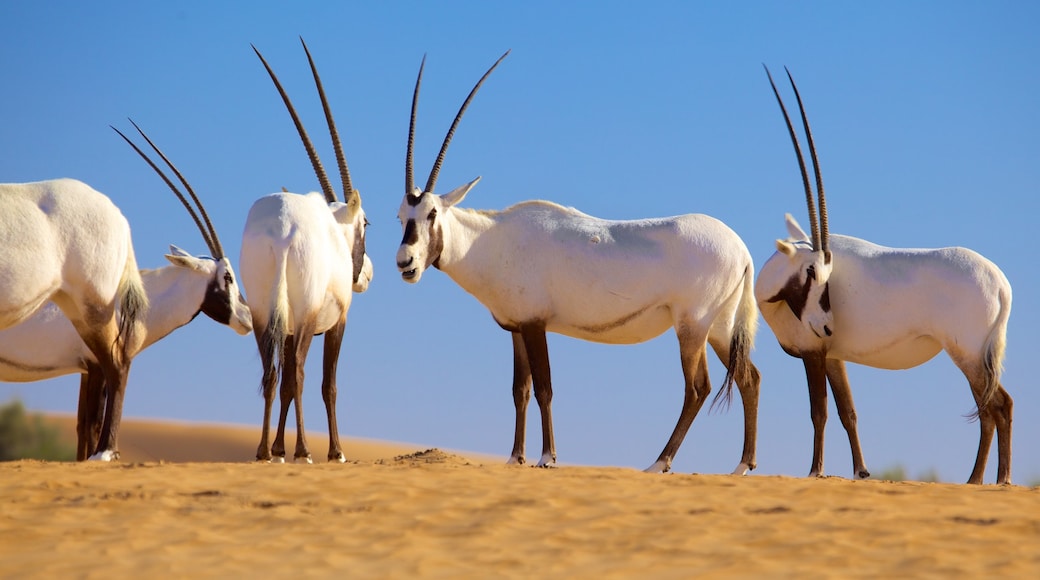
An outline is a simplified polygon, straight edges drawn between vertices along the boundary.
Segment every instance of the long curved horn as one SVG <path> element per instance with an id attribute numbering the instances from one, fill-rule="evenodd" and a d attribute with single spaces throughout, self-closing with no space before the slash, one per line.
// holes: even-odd
<path id="1" fill-rule="evenodd" d="M 817 215 L 807 171 L 794 128 L 768 68 L 763 64 L 775 96 L 784 116 L 785 120 L 796 154 L 805 190 L 810 222 L 813 250 L 818 251 L 821 247 L 821 238 Z"/>
<path id="2" fill-rule="evenodd" d="M 340 138 L 315 64 L 307 46 L 302 37 L 300 39 L 307 56 L 312 73 L 322 104 L 324 113 L 326 118 L 338 165 L 343 188 L 344 201 L 349 202 L 354 195 L 354 191 Z"/>
<path id="3" fill-rule="evenodd" d="M 413 94 L 409 131 L 407 143 L 406 162 L 406 170 L 405 197 L 413 195 L 414 187 L 414 169 L 413 159 L 414 139 L 417 110 L 417 104 L 426 57 L 425 54 L 422 60 Z"/>
<path id="4" fill-rule="evenodd" d="M 314 170 L 327 200 L 330 203 L 337 201 L 335 193 L 313 145 L 306 132 L 287 94 L 270 66 L 255 46 L 250 44 L 254 51 L 260 59 L 277 89 L 291 116 L 310 159 Z"/>
<path id="5" fill-rule="evenodd" d="M 109 126 L 119 135 L 150 165 L 175 194 L 195 222 L 206 244 L 217 260 L 223 259 L 225 256 L 215 230 L 203 206 L 193 189 L 181 173 L 136 124 L 130 119 L 131 123 L 142 136 L 175 174 L 187 190 L 202 216 L 202 220 L 181 192 L 159 167 L 134 143 L 125 135 L 113 126 Z"/>
<path id="6" fill-rule="evenodd" d="M 798 89 L 789 70 L 785 67 L 786 72 L 797 99 L 805 133 L 814 169 L 818 201 L 820 225 L 821 248 L 825 254 L 829 252 L 829 231 L 825 197 L 820 168 L 815 148 L 812 134 Z"/>
<path id="7" fill-rule="evenodd" d="M 508 49 L 487 71 L 476 84 L 460 108 L 451 127 L 446 135 L 443 143 L 430 174 L 424 191 L 433 192 L 436 181 L 447 150 L 456 129 L 465 111 L 483 83 L 493 71 L 510 52 Z"/>

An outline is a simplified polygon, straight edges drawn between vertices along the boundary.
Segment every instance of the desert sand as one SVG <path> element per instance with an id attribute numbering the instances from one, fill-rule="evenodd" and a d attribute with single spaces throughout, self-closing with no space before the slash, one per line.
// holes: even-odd
<path id="1" fill-rule="evenodd" d="M 113 464 L 21 461 L 0 464 L 0 577 L 351 577 L 585 577 L 689 578 L 694 577 L 1040 577 L 1040 488 L 751 476 L 677 474 L 653 475 L 623 468 L 506 466 L 501 458 L 347 438 L 348 464 L 258 464 L 251 461 L 260 429 L 126 421 L 121 436 L 122 461 Z M 308 434 L 315 457 L 323 457 L 326 443 L 320 434 Z"/>

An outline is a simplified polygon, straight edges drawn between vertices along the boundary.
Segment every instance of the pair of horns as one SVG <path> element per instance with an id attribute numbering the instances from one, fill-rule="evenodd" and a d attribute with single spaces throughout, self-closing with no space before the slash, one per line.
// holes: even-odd
<path id="1" fill-rule="evenodd" d="M 254 51 L 260 59 L 277 89 L 294 123 L 310 159 L 313 168 L 326 198 L 329 203 L 338 201 L 334 190 L 312 143 L 290 99 L 273 70 L 255 46 L 251 45 Z M 324 111 L 340 172 L 345 202 L 349 203 L 356 193 L 352 185 L 347 164 L 337 129 L 315 64 L 307 46 L 301 37 L 300 39 L 308 59 L 312 74 Z"/>
<path id="2" fill-rule="evenodd" d="M 487 71 L 476 84 L 460 108 L 449 130 L 446 135 L 423 192 L 433 192 L 434 188 L 450 142 L 463 115 L 472 100 L 484 82 L 494 70 L 511 51 L 507 50 Z M 406 175 L 405 192 L 406 196 L 414 194 L 413 153 L 417 105 L 423 71 L 426 59 L 424 55 L 419 71 L 413 95 L 406 158 Z"/>
<path id="3" fill-rule="evenodd" d="M 764 66 L 771 85 L 784 117 L 797 157 L 805 190 L 811 229 L 813 252 L 822 250 L 825 254 L 829 253 L 828 239 L 829 235 L 825 196 L 819 165 L 813 139 L 800 94 L 789 70 L 785 66 L 785 71 L 795 94 L 798 104 L 814 169 L 819 205 L 819 222 L 817 215 L 804 158 L 792 123 L 768 68 Z"/>
<path id="4" fill-rule="evenodd" d="M 225 255 L 216 232 L 203 205 L 186 179 L 172 163 L 132 119 L 128 119 L 133 126 L 173 172 L 184 186 L 197 207 L 198 213 L 194 210 L 192 206 L 176 186 L 156 164 L 132 141 L 118 129 L 113 126 L 110 127 L 123 138 L 156 172 L 170 188 L 177 197 L 194 220 L 203 238 L 215 259 L 223 259 Z"/>

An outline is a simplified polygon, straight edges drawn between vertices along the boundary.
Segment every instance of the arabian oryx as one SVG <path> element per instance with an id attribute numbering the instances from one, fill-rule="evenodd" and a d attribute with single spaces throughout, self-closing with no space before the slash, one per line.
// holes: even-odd
<path id="1" fill-rule="evenodd" d="M 815 174 L 820 214 L 817 218 L 810 182 L 795 130 L 770 74 L 769 79 L 786 122 L 801 170 L 812 234 L 806 235 L 789 213 L 786 218 L 790 238 L 776 241 L 777 252 L 764 264 L 754 289 L 762 313 L 786 353 L 803 360 L 807 377 L 814 434 L 814 449 L 810 477 L 823 475 L 824 428 L 827 416 L 827 383 L 829 379 L 839 417 L 849 437 L 855 478 L 870 477 L 860 447 L 852 397 L 844 361 L 885 369 L 906 369 L 925 363 L 943 349 L 967 378 L 976 403 L 981 432 L 978 454 L 968 483 L 982 483 L 993 432 L 997 432 L 999 458 L 996 482 L 1010 484 L 1012 400 L 1000 381 L 1012 296 L 1009 282 L 998 267 L 974 251 L 963 248 L 919 249 L 893 249 L 848 236 L 829 235 L 824 190 L 813 140 L 798 89 L 787 72 L 798 103 Z"/>
<path id="2" fill-rule="evenodd" d="M 547 201 L 526 201 L 501 211 L 474 211 L 457 206 L 480 178 L 441 196 L 433 190 L 448 144 L 468 104 L 504 54 L 474 87 L 454 119 L 423 191 L 414 187 L 412 157 L 417 102 L 423 67 L 419 72 L 413 97 L 406 164 L 405 196 L 398 211 L 404 234 L 396 259 L 403 280 L 416 284 L 429 266 L 437 267 L 489 309 L 497 324 L 512 334 L 514 356 L 513 393 L 516 415 L 514 441 L 509 463 L 524 463 L 526 409 L 532 384 L 541 415 L 542 448 L 538 466 L 552 466 L 556 460 L 551 413 L 552 392 L 546 333 L 553 332 L 585 340 L 613 344 L 631 344 L 649 340 L 674 327 L 678 339 L 686 392 L 677 425 L 658 459 L 645 471 L 666 472 L 686 433 L 710 391 L 706 351 L 708 343 L 728 369 L 721 393 L 730 394 L 733 380 L 739 387 L 744 409 L 744 446 L 735 474 L 754 469 L 760 375 L 749 359 L 758 320 L 753 295 L 753 266 L 751 256 L 740 238 L 722 222 L 705 215 L 692 214 L 666 218 L 619 221 L 602 220 Z"/>
<path id="3" fill-rule="evenodd" d="M 128 222 L 111 200 L 82 182 L 70 178 L 22 184 L 0 184 L 0 312 L 0 329 L 11 327 L 30 318 L 42 306 L 51 300 L 70 322 L 75 333 L 83 342 L 108 386 L 106 417 L 98 449 L 114 452 L 116 448 L 126 382 L 135 347 L 141 340 L 141 320 L 148 311 L 148 299 L 135 259 Z M 39 354 L 53 346 L 49 341 L 30 345 Z"/>
<path id="4" fill-rule="evenodd" d="M 173 191 L 196 223 L 213 257 L 194 257 L 173 245 L 166 257 L 172 264 L 160 269 L 140 271 L 140 275 L 150 308 L 138 318 L 139 328 L 126 348 L 127 364 L 143 350 L 190 321 L 201 311 L 220 323 L 228 325 L 241 334 L 247 334 L 252 328 L 249 311 L 240 295 L 230 261 L 225 257 L 216 232 L 204 208 L 192 189 L 177 170 L 145 135 L 141 134 L 181 180 L 198 209 L 198 214 L 177 188 L 149 158 L 123 134 L 115 130 L 147 161 Z M 118 457 L 117 447 L 96 447 L 104 418 L 100 404 L 105 398 L 103 373 L 97 358 L 82 341 L 73 326 L 54 302 L 48 302 L 24 322 L 0 332 L 0 382 L 31 382 L 74 373 L 81 373 L 77 428 L 77 459 L 82 460 L 95 453 L 97 459 L 110 460 Z"/>
<path id="5" fill-rule="evenodd" d="M 281 96 L 299 132 L 324 193 L 301 195 L 287 192 L 271 194 L 257 200 L 249 211 L 243 237 L 240 266 L 252 309 L 254 331 L 263 365 L 262 390 L 265 402 L 261 439 L 256 460 L 285 462 L 284 432 L 290 403 L 295 405 L 298 436 L 294 458 L 312 462 L 305 437 L 302 404 L 305 359 L 314 335 L 325 333 L 322 393 L 327 413 L 330 439 L 328 460 L 345 462 L 339 439 L 336 415 L 336 370 L 352 292 L 365 292 L 372 277 L 372 264 L 365 252 L 365 230 L 367 223 L 358 191 L 353 189 L 339 137 L 312 57 L 303 44 L 323 106 L 340 169 L 345 201 L 339 203 L 311 142 L 288 97 L 268 63 L 254 47 Z M 269 443 L 270 415 L 279 370 L 281 374 L 281 404 L 278 428 L 272 447 Z"/>

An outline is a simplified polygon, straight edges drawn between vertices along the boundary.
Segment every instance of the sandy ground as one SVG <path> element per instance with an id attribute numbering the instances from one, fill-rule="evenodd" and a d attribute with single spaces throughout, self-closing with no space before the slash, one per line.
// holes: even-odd
<path id="1" fill-rule="evenodd" d="M 545 469 L 502 465 L 501 459 L 356 439 L 345 440 L 348 464 L 253 464 L 258 429 L 127 421 L 121 436 L 122 462 L 112 464 L 23 461 L 0 463 L 0 577 L 381 577 L 656 577 L 669 578 L 710 577 L 1040 577 L 1040 488 L 747 476 L 671 474 L 652 475 L 621 468 L 568 467 Z M 323 457 L 326 442 L 316 434 L 310 436 L 312 451 Z"/>

